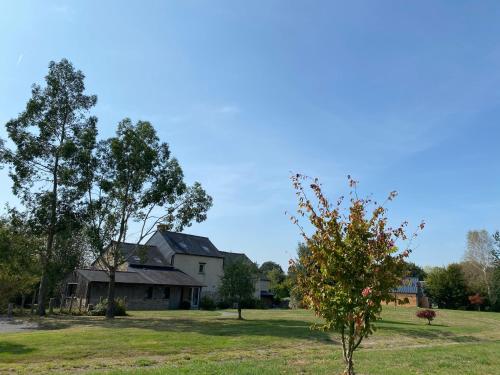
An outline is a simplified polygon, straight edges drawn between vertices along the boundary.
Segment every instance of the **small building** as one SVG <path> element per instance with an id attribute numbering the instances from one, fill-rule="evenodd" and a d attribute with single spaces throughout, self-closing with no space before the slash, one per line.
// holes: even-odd
<path id="1" fill-rule="evenodd" d="M 415 307 L 422 307 L 426 308 L 429 307 L 429 303 L 428 299 L 425 295 L 422 282 L 418 278 L 414 277 L 408 277 L 403 279 L 402 283 L 399 287 L 394 290 L 394 295 L 397 299 L 402 300 L 406 300 L 409 302 L 405 304 L 400 304 L 400 306 Z M 397 304 L 397 301 L 394 303 Z"/>
<path id="2" fill-rule="evenodd" d="M 184 273 L 172 267 L 168 268 L 140 268 L 130 267 L 129 271 L 117 271 L 115 277 L 115 296 L 125 300 L 128 310 L 152 310 L 177 309 L 181 307 L 183 302 L 191 308 L 197 308 L 199 304 L 199 291 L 203 286 L 203 284 Z M 77 269 L 67 280 L 65 295 L 65 301 L 69 298 L 74 298 L 72 305 L 86 308 L 90 305 L 96 305 L 99 301 L 107 296 L 109 277 L 105 271 L 94 269 Z"/>
<path id="3" fill-rule="evenodd" d="M 275 302 L 274 293 L 271 292 L 271 282 L 266 276 L 262 275 L 261 274 L 258 280 L 258 289 L 256 286 L 256 293 L 258 293 L 258 297 L 261 301 L 263 305 L 267 307 L 271 307 L 273 306 Z"/>

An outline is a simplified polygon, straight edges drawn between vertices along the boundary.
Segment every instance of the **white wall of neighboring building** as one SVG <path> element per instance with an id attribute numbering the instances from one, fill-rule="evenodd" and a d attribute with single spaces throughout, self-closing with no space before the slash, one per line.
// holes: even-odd
<path id="1" fill-rule="evenodd" d="M 271 284 L 269 280 L 260 278 L 256 280 L 255 284 L 255 288 L 254 297 L 258 299 L 262 298 L 261 297 L 261 291 L 266 292 L 270 292 L 270 284 Z"/>

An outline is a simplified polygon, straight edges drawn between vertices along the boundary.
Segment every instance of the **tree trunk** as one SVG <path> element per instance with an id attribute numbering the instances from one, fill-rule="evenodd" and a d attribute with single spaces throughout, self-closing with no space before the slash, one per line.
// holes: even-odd
<path id="1" fill-rule="evenodd" d="M 110 270 L 109 275 L 109 282 L 108 289 L 107 302 L 106 319 L 110 319 L 114 318 L 115 294 L 115 270 L 114 268 Z"/>
<path id="2" fill-rule="evenodd" d="M 484 278 L 487 291 L 488 298 L 492 304 L 496 302 L 496 298 L 492 295 L 492 293 L 486 269 L 483 269 Z"/>
<path id="3" fill-rule="evenodd" d="M 22 294 L 21 297 L 21 314 L 24 315 L 24 308 L 25 304 L 26 296 L 23 292 Z"/>
<path id="4" fill-rule="evenodd" d="M 35 310 L 35 305 L 37 294 L 35 289 L 33 292 L 31 307 L 31 312 L 30 310 L 31 315 L 33 315 Z"/>
<path id="5" fill-rule="evenodd" d="M 40 281 L 38 296 L 38 301 L 37 314 L 40 316 L 44 316 L 46 315 L 45 304 L 46 295 L 47 283 L 48 281 L 45 267 L 44 267 Z"/>
<path id="6" fill-rule="evenodd" d="M 238 303 L 238 319 L 241 320 L 242 320 L 242 311 L 240 303 Z"/>
<path id="7" fill-rule="evenodd" d="M 347 357 L 345 361 L 346 363 L 346 367 L 344 371 L 344 375 L 355 375 L 353 364 L 353 360 L 352 359 L 353 353 L 348 353 Z"/>

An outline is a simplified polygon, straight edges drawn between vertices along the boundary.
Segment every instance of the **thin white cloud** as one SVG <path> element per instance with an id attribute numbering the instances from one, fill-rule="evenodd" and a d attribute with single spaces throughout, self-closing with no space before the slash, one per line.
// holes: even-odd
<path id="1" fill-rule="evenodd" d="M 58 13 L 66 14 L 70 12 L 70 9 L 68 5 L 66 4 L 58 4 L 60 5 L 55 5 L 52 7 L 53 11 L 57 12 Z"/>
<path id="2" fill-rule="evenodd" d="M 224 114 L 236 114 L 240 113 L 240 109 L 237 106 L 227 105 L 225 106 L 224 106 L 217 108 L 215 112 L 217 113 Z"/>
<path id="3" fill-rule="evenodd" d="M 51 7 L 51 11 L 55 13 L 64 20 L 72 22 L 75 18 L 75 9 L 71 7 L 67 4 L 66 3 L 62 3 L 60 4 L 56 4 Z"/>
<path id="4" fill-rule="evenodd" d="M 22 62 L 24 55 L 21 53 L 18 57 L 16 65 L 20 65 L 21 61 Z"/>

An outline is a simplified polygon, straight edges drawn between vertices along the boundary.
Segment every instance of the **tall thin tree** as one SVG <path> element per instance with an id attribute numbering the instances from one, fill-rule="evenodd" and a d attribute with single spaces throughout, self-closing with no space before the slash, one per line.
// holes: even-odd
<path id="1" fill-rule="evenodd" d="M 464 258 L 476 270 L 478 279 L 480 279 L 486 290 L 490 303 L 495 304 L 496 302 L 496 295 L 492 290 L 492 279 L 495 262 L 494 237 L 491 237 L 489 233 L 485 230 L 477 231 L 473 230 L 468 232 L 467 237 L 467 247 Z"/>
<path id="2" fill-rule="evenodd" d="M 3 158 L 10 168 L 10 176 L 13 182 L 13 191 L 20 199 L 40 233 L 45 239 L 45 245 L 39 255 L 42 272 L 38 296 L 38 315 L 45 315 L 45 306 L 49 266 L 52 260 L 58 235 L 63 232 L 67 233 L 69 217 L 74 217 L 75 206 L 83 193 L 82 166 L 88 162 L 88 156 L 95 145 L 97 131 L 96 126 L 97 118 L 89 115 L 89 110 L 96 104 L 97 96 L 85 94 L 84 75 L 80 70 L 76 70 L 68 60 L 64 59 L 59 62 L 50 62 L 49 71 L 45 79 L 45 87 L 34 84 L 32 88 L 32 95 L 27 103 L 24 111 L 16 118 L 9 121 L 6 125 L 7 133 L 15 148 L 3 150 Z"/>

